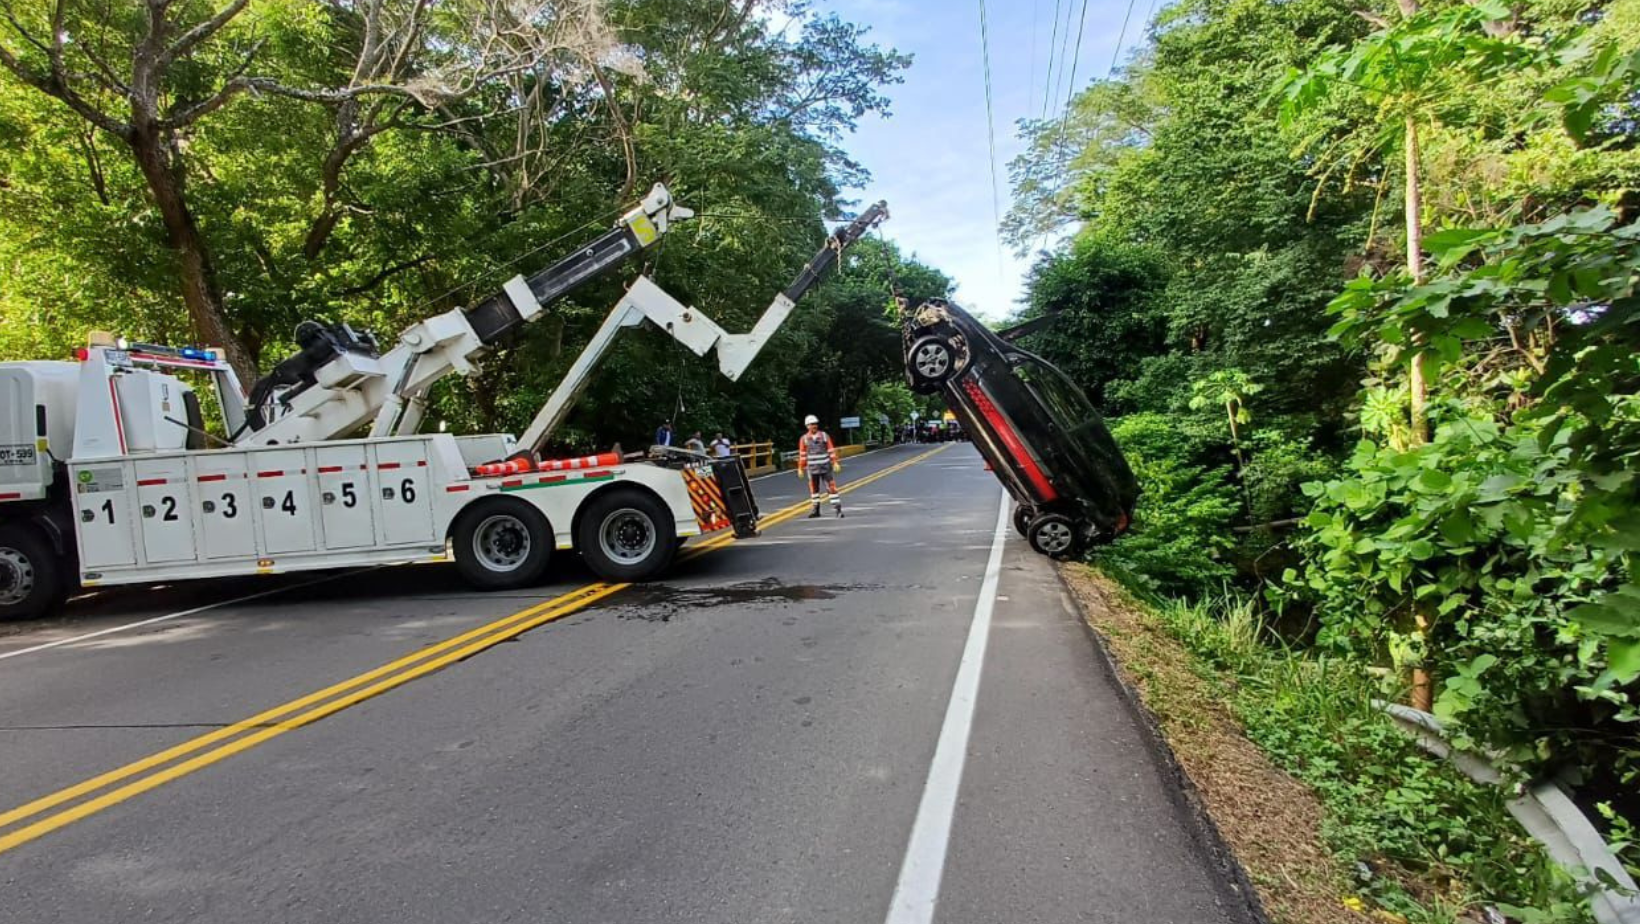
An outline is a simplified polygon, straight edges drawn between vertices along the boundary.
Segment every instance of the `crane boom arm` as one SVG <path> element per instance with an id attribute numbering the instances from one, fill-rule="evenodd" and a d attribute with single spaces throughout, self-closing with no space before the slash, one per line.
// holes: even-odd
<path id="1" fill-rule="evenodd" d="M 842 252 L 888 215 L 886 203 L 879 201 L 832 235 L 785 290 L 778 293 L 748 334 L 730 334 L 700 310 L 685 306 L 647 277 L 639 276 L 604 321 L 520 439 L 520 447 L 538 453 L 569 414 L 590 381 L 591 375 L 622 329 L 650 321 L 700 357 L 716 349 L 721 373 L 736 382 L 790 315 L 798 299 L 811 290 L 840 259 Z"/>
<path id="2" fill-rule="evenodd" d="M 623 215 L 615 227 L 570 255 L 530 277 L 517 276 L 505 283 L 502 291 L 467 309 L 458 308 L 423 320 L 402 331 L 394 347 L 378 357 L 373 340 L 341 325 L 308 324 L 298 332 L 303 351 L 281 363 L 251 390 L 251 424 L 234 439 L 240 445 L 287 444 L 344 438 L 371 422 L 371 436 L 413 433 L 431 385 L 452 373 L 471 374 L 477 362 L 526 324 L 542 315 L 545 307 L 642 251 L 668 231 L 671 222 L 692 217 L 692 211 L 675 205 L 665 186 L 657 184 L 639 205 Z"/>

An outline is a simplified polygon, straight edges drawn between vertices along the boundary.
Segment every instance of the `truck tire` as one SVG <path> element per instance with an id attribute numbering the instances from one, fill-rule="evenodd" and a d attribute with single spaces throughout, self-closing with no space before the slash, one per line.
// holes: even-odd
<path id="1" fill-rule="evenodd" d="M 910 374 L 913 391 L 924 394 L 936 393 L 955 371 L 957 353 L 952 342 L 938 335 L 927 335 L 913 342 L 907 354 L 907 368 Z"/>
<path id="2" fill-rule="evenodd" d="M 614 582 L 642 582 L 659 576 L 671 562 L 678 548 L 674 518 L 664 504 L 647 492 L 633 488 L 617 488 L 594 497 L 580 514 L 577 532 L 577 546 L 590 569 L 602 579 Z"/>
<path id="3" fill-rule="evenodd" d="M 554 544 L 554 536 L 546 517 L 533 505 L 515 498 L 498 497 L 474 503 L 461 513 L 452 531 L 452 544 L 457 570 L 468 583 L 484 591 L 515 589 L 537 583 L 545 572 Z"/>
<path id="4" fill-rule="evenodd" d="M 44 536 L 27 524 L 13 523 L 0 526 L 0 620 L 37 618 L 53 610 L 67 594 L 63 574 L 63 563 Z"/>
<path id="5" fill-rule="evenodd" d="M 1074 557 L 1080 545 L 1074 522 L 1062 514 L 1048 513 L 1034 518 L 1027 527 L 1027 539 L 1033 550 L 1039 553 L 1058 560 L 1064 560 Z"/>

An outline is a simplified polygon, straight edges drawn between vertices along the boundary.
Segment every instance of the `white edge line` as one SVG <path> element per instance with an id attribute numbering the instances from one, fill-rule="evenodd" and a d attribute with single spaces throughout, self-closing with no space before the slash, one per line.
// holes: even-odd
<path id="1" fill-rule="evenodd" d="M 1003 494 L 989 559 L 941 729 L 885 924 L 931 924 L 938 900 L 972 724 L 1001 570 L 1004 545 L 1009 529 L 1009 496 Z"/>
<path id="2" fill-rule="evenodd" d="M 246 602 L 271 595 L 327 582 L 360 573 L 374 568 L 352 570 L 315 579 L 216 602 L 97 631 L 0 654 L 2 660 L 74 644 L 170 620 L 188 616 L 225 606 Z"/>

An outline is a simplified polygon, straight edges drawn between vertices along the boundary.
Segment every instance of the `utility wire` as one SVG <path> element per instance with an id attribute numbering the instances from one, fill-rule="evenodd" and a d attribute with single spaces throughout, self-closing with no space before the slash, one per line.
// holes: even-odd
<path id="1" fill-rule="evenodd" d="M 1044 90 L 1042 108 L 1039 120 L 1045 120 L 1051 102 L 1055 95 L 1054 90 L 1055 85 L 1053 75 L 1055 63 L 1055 54 L 1058 41 L 1060 11 L 1062 4 L 1062 0 L 1055 0 L 1052 30 L 1048 46 L 1049 56 L 1046 72 L 1046 84 Z"/>
<path id="2" fill-rule="evenodd" d="M 1125 35 L 1135 4 L 1134 0 L 1129 0 L 1125 16 L 1121 27 L 1110 67 L 1107 72 L 1107 79 L 1112 75 L 1119 60 Z M 1154 8 L 1155 0 L 1152 0 L 1151 7 Z"/>
<path id="3" fill-rule="evenodd" d="M 988 146 L 994 221 L 993 234 L 996 242 L 999 276 L 1005 273 L 1003 252 L 1000 234 L 1001 219 L 995 135 L 994 113 L 988 42 L 988 21 L 986 0 L 979 0 L 985 99 L 986 105 Z"/>
<path id="4" fill-rule="evenodd" d="M 1071 101 L 1076 92 L 1075 79 L 1079 61 L 1080 52 L 1085 26 L 1088 0 L 1083 0 L 1080 12 L 1075 46 L 1065 98 L 1065 111 L 1062 117 L 1061 140 L 1063 139 L 1063 127 L 1069 116 Z M 1133 0 L 1129 0 L 1128 10 L 1131 15 Z M 1118 47 L 1121 45 L 1119 37 Z M 1124 32 L 1126 23 L 1124 19 Z"/>
<path id="5" fill-rule="evenodd" d="M 1070 41 L 1071 19 L 1076 9 L 1075 0 L 1069 0 L 1066 4 L 1066 17 L 1062 34 L 1059 52 L 1060 64 L 1060 71 L 1058 80 L 1053 88 L 1052 100 L 1057 103 L 1060 95 L 1060 87 L 1064 84 L 1067 70 L 1065 63 L 1070 54 L 1069 47 Z M 1082 10 L 1085 18 L 1086 3 L 1084 2 Z"/>

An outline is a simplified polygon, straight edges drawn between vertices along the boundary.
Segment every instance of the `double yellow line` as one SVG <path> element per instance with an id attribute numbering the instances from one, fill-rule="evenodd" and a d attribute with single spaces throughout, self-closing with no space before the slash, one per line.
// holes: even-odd
<path id="1" fill-rule="evenodd" d="M 285 733 L 307 726 L 548 623 L 583 609 L 625 589 L 630 584 L 598 582 L 584 586 L 413 653 L 356 676 L 40 798 L 0 814 L 0 831 L 73 802 L 73 805 L 0 835 L 1 854 L 91 815 L 252 748 Z M 939 451 L 943 445 L 844 486 L 843 494 L 856 490 L 918 463 Z M 722 535 L 685 550 L 684 560 L 701 556 L 736 541 L 732 535 Z M 766 529 L 794 518 L 810 506 L 806 500 L 764 517 L 761 524 Z"/>

